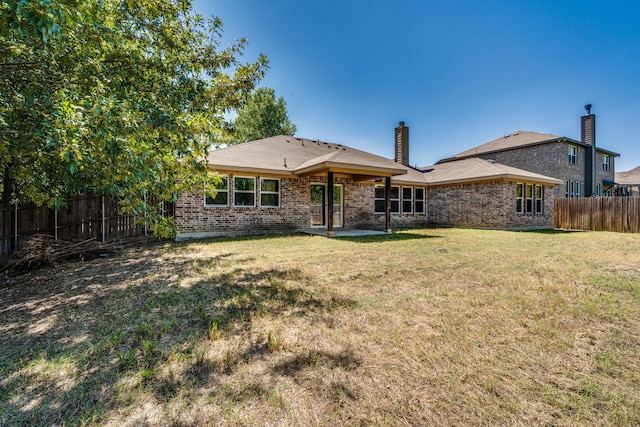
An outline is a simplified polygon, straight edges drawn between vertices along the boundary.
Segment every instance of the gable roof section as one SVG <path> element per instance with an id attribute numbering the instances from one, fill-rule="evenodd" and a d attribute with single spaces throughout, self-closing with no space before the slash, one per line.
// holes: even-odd
<path id="1" fill-rule="evenodd" d="M 494 153 L 531 146 L 555 142 L 565 142 L 586 147 L 589 146 L 582 142 L 565 137 L 549 134 L 545 134 L 527 131 L 517 131 L 489 142 L 440 160 L 436 163 L 440 163 Z M 617 157 L 619 154 L 601 148 L 596 146 L 597 151 Z"/>
<path id="2" fill-rule="evenodd" d="M 337 144 L 288 136 L 276 136 L 268 138 L 211 151 L 208 157 L 209 166 L 218 171 L 240 171 L 300 176 L 329 172 L 347 173 L 371 177 L 382 177 L 406 174 L 408 168 L 392 160 L 366 152 Z"/>
<path id="3" fill-rule="evenodd" d="M 553 185 L 562 184 L 562 181 L 557 179 L 501 164 L 488 160 L 473 157 L 465 159 L 447 162 L 424 168 L 420 168 L 424 173 L 425 180 L 428 185 L 446 185 L 473 182 L 494 181 L 498 180 L 521 181 L 546 185 Z"/>
<path id="4" fill-rule="evenodd" d="M 622 185 L 640 185 L 640 166 L 639 166 L 629 171 L 621 172 L 615 172 L 615 183 Z"/>

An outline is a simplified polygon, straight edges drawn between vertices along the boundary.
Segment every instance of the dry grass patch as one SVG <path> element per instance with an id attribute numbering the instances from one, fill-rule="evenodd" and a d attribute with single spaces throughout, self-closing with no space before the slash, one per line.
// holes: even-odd
<path id="1" fill-rule="evenodd" d="M 335 239 L 307 236 L 235 239 L 149 245 L 105 259 L 59 265 L 10 280 L 0 288 L 0 425 L 636 425 L 640 423 L 640 334 L 640 236 L 607 233 L 513 232 L 450 229 L 402 231 L 393 235 Z"/>

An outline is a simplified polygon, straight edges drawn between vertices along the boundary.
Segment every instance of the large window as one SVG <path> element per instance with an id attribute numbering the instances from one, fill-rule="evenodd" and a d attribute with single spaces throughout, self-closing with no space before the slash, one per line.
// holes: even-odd
<path id="1" fill-rule="evenodd" d="M 402 187 L 402 214 L 409 214 L 413 213 L 413 188 L 409 187 Z"/>
<path id="2" fill-rule="evenodd" d="M 425 188 L 404 187 L 392 186 L 390 195 L 391 205 L 391 213 L 398 214 L 402 212 L 404 214 L 425 214 Z M 375 214 L 385 214 L 385 186 L 376 186 L 374 191 L 375 205 Z"/>
<path id="3" fill-rule="evenodd" d="M 522 214 L 541 214 L 544 210 L 544 190 L 543 186 L 531 184 L 520 183 L 516 183 L 515 193 L 516 197 L 516 212 Z"/>
<path id="4" fill-rule="evenodd" d="M 260 179 L 260 191 L 261 207 L 280 207 L 280 181 L 277 179 Z"/>
<path id="5" fill-rule="evenodd" d="M 228 207 L 228 176 L 221 176 L 219 182 L 215 184 L 216 194 L 214 198 L 205 194 L 205 206 L 210 207 Z"/>
<path id="6" fill-rule="evenodd" d="M 425 203 L 424 198 L 425 192 L 424 188 L 415 188 L 414 191 L 414 197 L 415 201 L 414 207 L 415 205 L 414 212 L 416 214 L 423 214 L 425 211 Z"/>
<path id="7" fill-rule="evenodd" d="M 603 170 L 605 171 L 609 171 L 610 169 L 610 159 L 609 155 L 603 155 Z"/>
<path id="8" fill-rule="evenodd" d="M 239 207 L 255 207 L 255 178 L 251 177 L 234 177 L 234 206 Z"/>

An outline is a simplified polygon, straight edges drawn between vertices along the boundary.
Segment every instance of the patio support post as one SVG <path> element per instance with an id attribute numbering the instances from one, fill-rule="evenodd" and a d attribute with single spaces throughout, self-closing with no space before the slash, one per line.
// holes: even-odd
<path id="1" fill-rule="evenodd" d="M 391 225 L 391 197 L 390 199 L 391 191 L 391 177 L 385 177 L 385 232 L 390 233 L 392 232 Z"/>
<path id="2" fill-rule="evenodd" d="M 327 198 L 327 236 L 332 236 L 334 232 L 333 227 L 333 214 L 334 208 L 333 204 L 334 196 L 334 188 L 333 184 L 334 180 L 334 176 L 333 172 L 328 172 Z"/>

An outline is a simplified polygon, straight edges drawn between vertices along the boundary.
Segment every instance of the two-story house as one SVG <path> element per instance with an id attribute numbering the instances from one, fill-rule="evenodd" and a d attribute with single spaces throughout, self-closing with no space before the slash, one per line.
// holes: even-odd
<path id="1" fill-rule="evenodd" d="M 607 195 L 613 195 L 615 180 L 615 159 L 619 154 L 596 146 L 595 129 L 596 116 L 590 112 L 591 105 L 586 105 L 587 114 L 581 117 L 581 141 L 567 137 L 526 131 L 517 131 L 439 161 L 438 164 L 474 157 L 485 159 L 558 179 L 564 181 L 564 186 L 558 186 L 555 191 L 555 197 L 560 198 L 583 197 Z"/>

